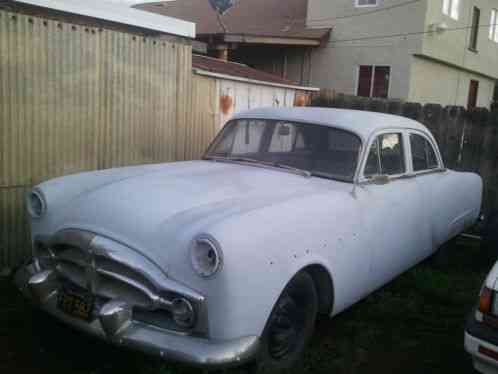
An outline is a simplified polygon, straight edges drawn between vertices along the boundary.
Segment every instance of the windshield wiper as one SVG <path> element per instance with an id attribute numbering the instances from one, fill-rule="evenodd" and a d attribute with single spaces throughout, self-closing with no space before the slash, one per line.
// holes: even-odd
<path id="1" fill-rule="evenodd" d="M 270 162 L 263 161 L 256 159 L 241 157 L 233 157 L 213 156 L 206 156 L 203 159 L 207 160 L 222 161 L 244 162 L 258 164 L 268 165 L 272 165 L 272 163 Z"/>
<path id="2" fill-rule="evenodd" d="M 274 167 L 283 169 L 291 171 L 302 175 L 306 177 L 311 177 L 312 175 L 312 173 L 306 170 L 302 169 L 301 169 L 287 165 L 278 163 L 274 162 L 276 163 L 270 163 L 270 165 Z"/>
<path id="3" fill-rule="evenodd" d="M 309 173 L 313 176 L 334 180 L 342 182 L 346 182 L 350 183 L 353 181 L 352 178 L 350 178 L 333 174 L 326 173 L 318 171 L 312 171 Z"/>
<path id="4" fill-rule="evenodd" d="M 287 165 L 276 162 L 266 161 L 255 159 L 243 157 L 233 157 L 211 156 L 207 156 L 203 159 L 219 161 L 245 162 L 255 164 L 260 164 L 265 166 L 269 166 L 277 168 L 283 169 L 297 173 L 306 177 L 311 177 L 312 173 L 306 170 L 301 169 Z"/>

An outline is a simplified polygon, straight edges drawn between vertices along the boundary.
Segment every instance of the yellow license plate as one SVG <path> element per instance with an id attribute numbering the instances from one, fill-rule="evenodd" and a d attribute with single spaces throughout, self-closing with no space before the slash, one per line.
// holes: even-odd
<path id="1" fill-rule="evenodd" d="M 94 303 L 93 297 L 91 295 L 80 293 L 70 290 L 64 288 L 59 291 L 57 303 L 58 308 L 67 314 L 80 319 L 87 321 L 91 321 Z"/>

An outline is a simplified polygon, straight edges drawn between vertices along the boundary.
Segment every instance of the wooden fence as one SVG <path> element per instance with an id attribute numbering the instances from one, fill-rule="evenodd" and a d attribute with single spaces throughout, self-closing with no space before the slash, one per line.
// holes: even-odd
<path id="1" fill-rule="evenodd" d="M 134 33 L 89 26 L 0 10 L 0 268 L 16 264 L 30 252 L 29 234 L 23 198 L 33 185 L 54 177 L 83 171 L 138 164 L 180 160 L 193 156 L 202 143 L 192 151 L 192 137 L 198 130 L 194 126 L 203 126 L 199 121 L 191 124 L 192 84 L 190 41 L 172 36 L 147 37 Z"/>
<path id="2" fill-rule="evenodd" d="M 494 107 L 491 111 L 481 108 L 467 111 L 462 107 L 451 106 L 443 107 L 437 104 L 429 104 L 423 105 L 416 103 L 364 98 L 355 96 L 335 95 L 328 91 L 323 91 L 312 99 L 312 106 L 317 106 L 364 110 L 400 115 L 414 119 L 423 123 L 431 130 L 439 145 L 446 167 L 455 170 L 476 172 L 482 176 L 484 183 L 483 212 L 488 215 L 498 210 L 498 107 Z"/>

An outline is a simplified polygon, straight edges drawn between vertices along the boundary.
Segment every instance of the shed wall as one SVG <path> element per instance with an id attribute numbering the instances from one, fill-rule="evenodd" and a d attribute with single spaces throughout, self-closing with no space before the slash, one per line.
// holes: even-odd
<path id="1" fill-rule="evenodd" d="M 132 34 L 72 24 L 0 10 L 0 267 L 15 264 L 30 252 L 28 229 L 24 206 L 24 194 L 35 184 L 57 176 L 91 170 L 147 163 L 165 162 L 185 158 L 185 125 L 187 121 L 188 92 L 191 88 L 191 47 L 189 41 L 178 38 L 146 38 Z"/>

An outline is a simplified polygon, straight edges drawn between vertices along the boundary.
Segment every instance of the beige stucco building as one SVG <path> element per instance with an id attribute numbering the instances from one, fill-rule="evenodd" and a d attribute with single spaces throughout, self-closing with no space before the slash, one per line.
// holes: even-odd
<path id="1" fill-rule="evenodd" d="M 498 74 L 498 0 L 308 0 L 307 26 L 313 28 L 333 27 L 330 40 L 312 51 L 311 61 L 310 84 L 330 88 L 347 94 L 396 98 L 424 103 L 438 103 L 442 105 L 453 105 L 490 107 Z"/>

